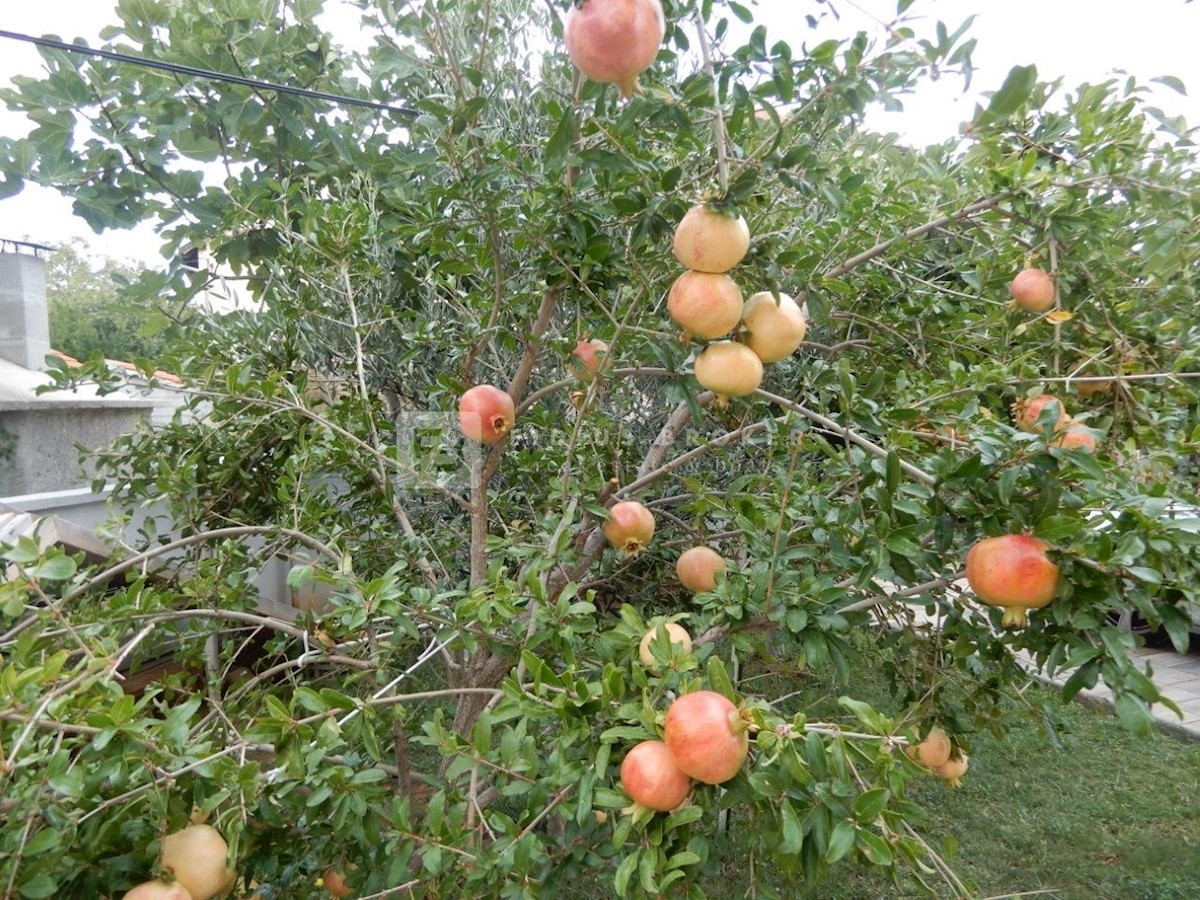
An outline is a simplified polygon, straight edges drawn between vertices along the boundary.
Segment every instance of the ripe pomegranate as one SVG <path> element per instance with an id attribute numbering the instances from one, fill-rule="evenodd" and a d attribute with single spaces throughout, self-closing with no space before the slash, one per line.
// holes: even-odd
<path id="1" fill-rule="evenodd" d="M 515 420 L 515 405 L 510 395 L 491 385 L 483 384 L 471 388 L 462 395 L 459 404 L 460 428 L 467 438 L 487 444 L 492 444 L 501 440 L 511 428 Z"/>
<path id="2" fill-rule="evenodd" d="M 573 359 L 571 365 L 572 373 L 581 381 L 588 383 L 608 365 L 608 346 L 604 341 L 594 340 L 580 340 L 572 352 Z"/>
<path id="3" fill-rule="evenodd" d="M 683 552 L 677 560 L 676 567 L 677 576 L 685 588 L 695 593 L 705 592 L 714 590 L 716 585 L 715 576 L 726 569 L 726 562 L 717 552 L 706 546 L 695 546 Z"/>
<path id="4" fill-rule="evenodd" d="M 1026 268 L 1017 275 L 1010 284 L 1010 292 L 1017 305 L 1022 309 L 1029 312 L 1043 312 L 1051 308 L 1055 301 L 1055 286 L 1053 278 L 1042 270 L 1035 268 Z"/>
<path id="5" fill-rule="evenodd" d="M 620 776 L 623 787 L 635 803 L 652 810 L 662 812 L 671 811 L 682 804 L 691 790 L 690 778 L 678 767 L 666 744 L 661 741 L 647 740 L 636 745 L 626 754 L 620 769 Z"/>
<path id="6" fill-rule="evenodd" d="M 161 880 L 152 880 L 137 885 L 129 890 L 122 896 L 122 900 L 194 900 L 193 895 L 179 883 L 167 883 Z"/>
<path id="7" fill-rule="evenodd" d="M 946 782 L 947 787 L 954 788 L 961 788 L 961 779 L 969 768 L 969 758 L 965 753 L 957 757 L 952 757 L 941 765 L 933 768 L 932 772 Z"/>
<path id="8" fill-rule="evenodd" d="M 721 694 L 711 691 L 703 690 L 679 696 L 669 707 L 664 722 L 664 740 L 680 769 L 693 778 L 707 784 L 720 784 L 734 777 L 740 770 L 748 754 L 748 737 L 746 726 L 736 706 Z"/>
<path id="9" fill-rule="evenodd" d="M 216 829 L 206 824 L 191 824 L 179 831 L 167 835 L 163 840 L 161 860 L 163 869 L 172 873 L 177 881 L 187 889 L 194 900 L 206 900 L 226 890 L 234 874 L 226 865 L 228 845 Z"/>
<path id="10" fill-rule="evenodd" d="M 671 318 L 683 328 L 685 339 L 697 337 L 707 340 L 722 337 L 734 329 L 741 317 L 743 305 L 742 293 L 735 282 L 727 275 L 688 270 L 678 277 L 668 292 L 668 312 Z"/>
<path id="11" fill-rule="evenodd" d="M 730 397 L 748 395 L 758 388 L 763 376 L 763 363 L 747 345 L 726 341 L 720 341 L 708 345 L 697 357 L 694 363 L 694 374 L 701 386 L 717 394 L 719 405 L 726 405 Z"/>
<path id="12" fill-rule="evenodd" d="M 323 885 L 330 895 L 341 898 L 349 897 L 353 892 L 352 888 L 346 885 L 344 877 L 341 872 L 331 868 L 325 871 L 322 877 Z"/>
<path id="13" fill-rule="evenodd" d="M 625 98 L 640 92 L 637 76 L 653 63 L 665 35 L 665 19 L 660 0 L 583 0 L 580 4 L 571 8 L 564 21 L 564 39 L 570 59 L 584 75 L 595 82 L 616 84 Z"/>
<path id="14" fill-rule="evenodd" d="M 1059 567 L 1047 557 L 1045 542 L 1019 533 L 981 539 L 968 552 L 966 558 L 966 577 L 971 588 L 983 603 L 1004 608 L 1003 626 L 1021 628 L 1027 624 L 1026 610 L 1043 608 L 1052 601 L 1057 590 Z"/>
<path id="15" fill-rule="evenodd" d="M 602 527 L 611 546 L 621 550 L 628 554 L 637 554 L 646 546 L 654 532 L 655 520 L 652 513 L 643 505 L 636 501 L 622 501 L 613 505 L 609 511 L 609 517 Z"/>
<path id="16" fill-rule="evenodd" d="M 1013 406 L 1014 417 L 1017 428 L 1023 431 L 1034 433 L 1039 432 L 1038 420 L 1046 406 L 1052 404 L 1057 405 L 1058 413 L 1055 429 L 1061 428 L 1066 424 L 1068 417 L 1065 406 L 1059 398 L 1048 394 L 1043 394 L 1031 399 L 1019 399 Z"/>
<path id="17" fill-rule="evenodd" d="M 663 626 L 671 643 L 680 647 L 680 654 L 687 654 L 691 652 L 692 642 L 689 634 L 684 628 L 676 623 L 665 623 Z M 651 648 L 651 644 L 657 633 L 657 628 L 652 628 L 643 635 L 639 645 L 639 657 L 644 666 L 655 667 L 655 661 Z"/>
<path id="18" fill-rule="evenodd" d="M 805 337 L 807 326 L 801 309 L 790 296 L 781 293 L 777 302 L 772 292 L 757 292 L 747 300 L 742 311 L 742 321 L 749 333 L 747 344 L 764 363 L 773 363 L 785 358 L 797 350 Z"/>
<path id="19" fill-rule="evenodd" d="M 950 759 L 952 746 L 949 738 L 941 727 L 934 726 L 919 744 L 909 747 L 908 752 L 909 756 L 922 766 L 926 768 L 932 769 L 944 764 Z"/>
<path id="20" fill-rule="evenodd" d="M 673 240 L 673 252 L 677 259 L 688 269 L 708 273 L 723 273 L 728 271 L 745 257 L 750 241 L 749 229 L 744 218 L 712 209 L 703 204 L 692 207 L 685 215 L 676 228 Z"/>
<path id="21" fill-rule="evenodd" d="M 1068 418 L 1065 424 L 1052 442 L 1053 446 L 1069 449 L 1082 449 L 1093 453 L 1097 446 L 1097 440 L 1086 428 L 1083 424 L 1072 418 Z"/>

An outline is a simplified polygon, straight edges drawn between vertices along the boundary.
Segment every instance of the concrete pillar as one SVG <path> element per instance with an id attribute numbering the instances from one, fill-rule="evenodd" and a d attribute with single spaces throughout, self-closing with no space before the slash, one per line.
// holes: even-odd
<path id="1" fill-rule="evenodd" d="M 50 350 L 48 311 L 46 292 L 45 273 L 42 261 L 35 256 L 22 253 L 0 252 L 0 357 L 28 369 L 40 371 L 45 369 L 44 358 Z"/>

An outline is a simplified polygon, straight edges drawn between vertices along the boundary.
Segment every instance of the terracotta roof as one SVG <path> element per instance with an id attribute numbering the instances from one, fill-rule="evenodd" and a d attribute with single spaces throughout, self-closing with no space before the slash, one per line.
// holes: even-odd
<path id="1" fill-rule="evenodd" d="M 152 375 L 160 381 L 182 386 L 183 381 L 178 375 L 161 370 L 156 370 Z M 137 375 L 141 374 L 136 365 L 130 362 L 110 359 L 104 360 L 112 366 L 119 366 L 131 374 Z M 51 349 L 50 354 L 64 361 L 71 367 L 81 367 L 83 363 L 59 350 Z"/>

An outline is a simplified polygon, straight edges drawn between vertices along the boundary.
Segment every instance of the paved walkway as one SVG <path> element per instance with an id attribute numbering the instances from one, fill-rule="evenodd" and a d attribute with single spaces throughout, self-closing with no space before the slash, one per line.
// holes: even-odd
<path id="1" fill-rule="evenodd" d="M 1151 710 L 1160 727 L 1200 740 L 1200 651 L 1182 655 L 1173 650 L 1140 648 L 1130 654 L 1143 670 L 1150 669 L 1152 679 L 1163 695 L 1178 705 L 1183 717 L 1158 703 Z M 1093 689 L 1080 691 L 1080 696 L 1085 702 L 1111 709 L 1113 700 L 1111 691 L 1101 682 Z"/>
<path id="2" fill-rule="evenodd" d="M 1144 672 L 1149 668 L 1152 679 L 1162 695 L 1176 704 L 1182 713 L 1182 718 L 1165 706 L 1157 703 L 1151 710 L 1159 727 L 1200 741 L 1200 649 L 1196 649 L 1197 640 L 1193 637 L 1191 653 L 1180 654 L 1171 649 L 1142 647 L 1131 652 L 1131 656 Z M 1109 710 L 1114 708 L 1112 692 L 1100 680 L 1095 688 L 1081 690 L 1076 698 L 1087 704 Z M 934 629 L 939 628 L 936 616 L 928 616 L 922 608 L 910 607 L 919 627 Z M 1048 681 L 1061 688 L 1070 672 L 1049 680 L 1040 674 L 1033 676 L 1044 682 Z M 1030 664 L 1030 671 L 1033 672 L 1032 658 L 1019 651 L 1017 657 Z"/>

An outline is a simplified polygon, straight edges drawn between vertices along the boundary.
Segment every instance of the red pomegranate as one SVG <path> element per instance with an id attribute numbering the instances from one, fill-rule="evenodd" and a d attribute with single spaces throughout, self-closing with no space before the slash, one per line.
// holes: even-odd
<path id="1" fill-rule="evenodd" d="M 682 804 L 690 791 L 691 783 L 689 778 L 677 765 L 665 742 L 648 740 L 635 745 L 626 755 L 620 769 L 620 776 L 623 787 L 635 803 L 655 811 L 666 812 L 674 809 Z"/>
<path id="2" fill-rule="evenodd" d="M 1043 394 L 1031 399 L 1019 399 L 1013 406 L 1015 422 L 1018 429 L 1035 434 L 1040 431 L 1038 421 L 1044 409 L 1049 405 L 1057 405 L 1057 419 L 1055 425 L 1055 430 L 1061 428 L 1066 424 L 1068 417 L 1065 407 L 1061 400 L 1053 395 Z"/>
<path id="3" fill-rule="evenodd" d="M 350 897 L 354 890 L 346 884 L 345 877 L 340 871 L 331 868 L 325 871 L 322 877 L 324 886 L 327 892 L 334 897 L 343 898 Z"/>
<path id="4" fill-rule="evenodd" d="M 983 603 L 1004 608 L 1003 627 L 1025 627 L 1027 622 L 1026 610 L 1044 608 L 1054 599 L 1058 584 L 1059 568 L 1046 554 L 1046 544 L 1037 538 L 1020 534 L 1010 534 L 979 540 L 968 552 L 966 558 L 966 577 L 971 588 Z"/>
<path id="5" fill-rule="evenodd" d="M 574 376 L 587 384 L 608 365 L 608 346 L 604 341 L 583 339 L 578 341 L 572 353 L 573 358 L 571 368 Z"/>
<path id="6" fill-rule="evenodd" d="M 515 408 L 513 400 L 507 393 L 491 385 L 483 384 L 471 388 L 462 395 L 459 404 L 460 429 L 467 438 L 487 444 L 492 444 L 501 440 L 511 428 L 515 420 Z"/>
<path id="7" fill-rule="evenodd" d="M 1010 284 L 1010 292 L 1017 305 L 1022 309 L 1029 312 L 1043 312 L 1051 308 L 1055 301 L 1055 286 L 1053 278 L 1045 272 L 1036 268 L 1026 268 L 1017 275 Z"/>
<path id="8" fill-rule="evenodd" d="M 584 75 L 595 82 L 616 84 L 624 97 L 639 93 L 638 75 L 653 63 L 665 34 L 665 20 L 660 0 L 583 0 L 568 12 L 564 24 L 565 44 L 571 60 Z"/>
<path id="9" fill-rule="evenodd" d="M 636 501 L 622 501 L 613 505 L 609 511 L 609 517 L 602 527 L 611 546 L 629 554 L 637 554 L 646 546 L 654 532 L 655 522 L 653 514 L 642 504 Z"/>
<path id="10" fill-rule="evenodd" d="M 720 784 L 732 778 L 740 771 L 748 753 L 748 737 L 746 726 L 736 706 L 721 694 L 711 691 L 703 690 L 679 696 L 669 707 L 664 722 L 664 740 L 680 769 L 692 778 L 707 784 Z"/>
<path id="11" fill-rule="evenodd" d="M 1052 445 L 1066 449 L 1082 449 L 1089 452 L 1094 452 L 1097 446 L 1097 440 L 1084 425 L 1073 418 L 1068 418 L 1066 422 L 1053 441 Z"/>

